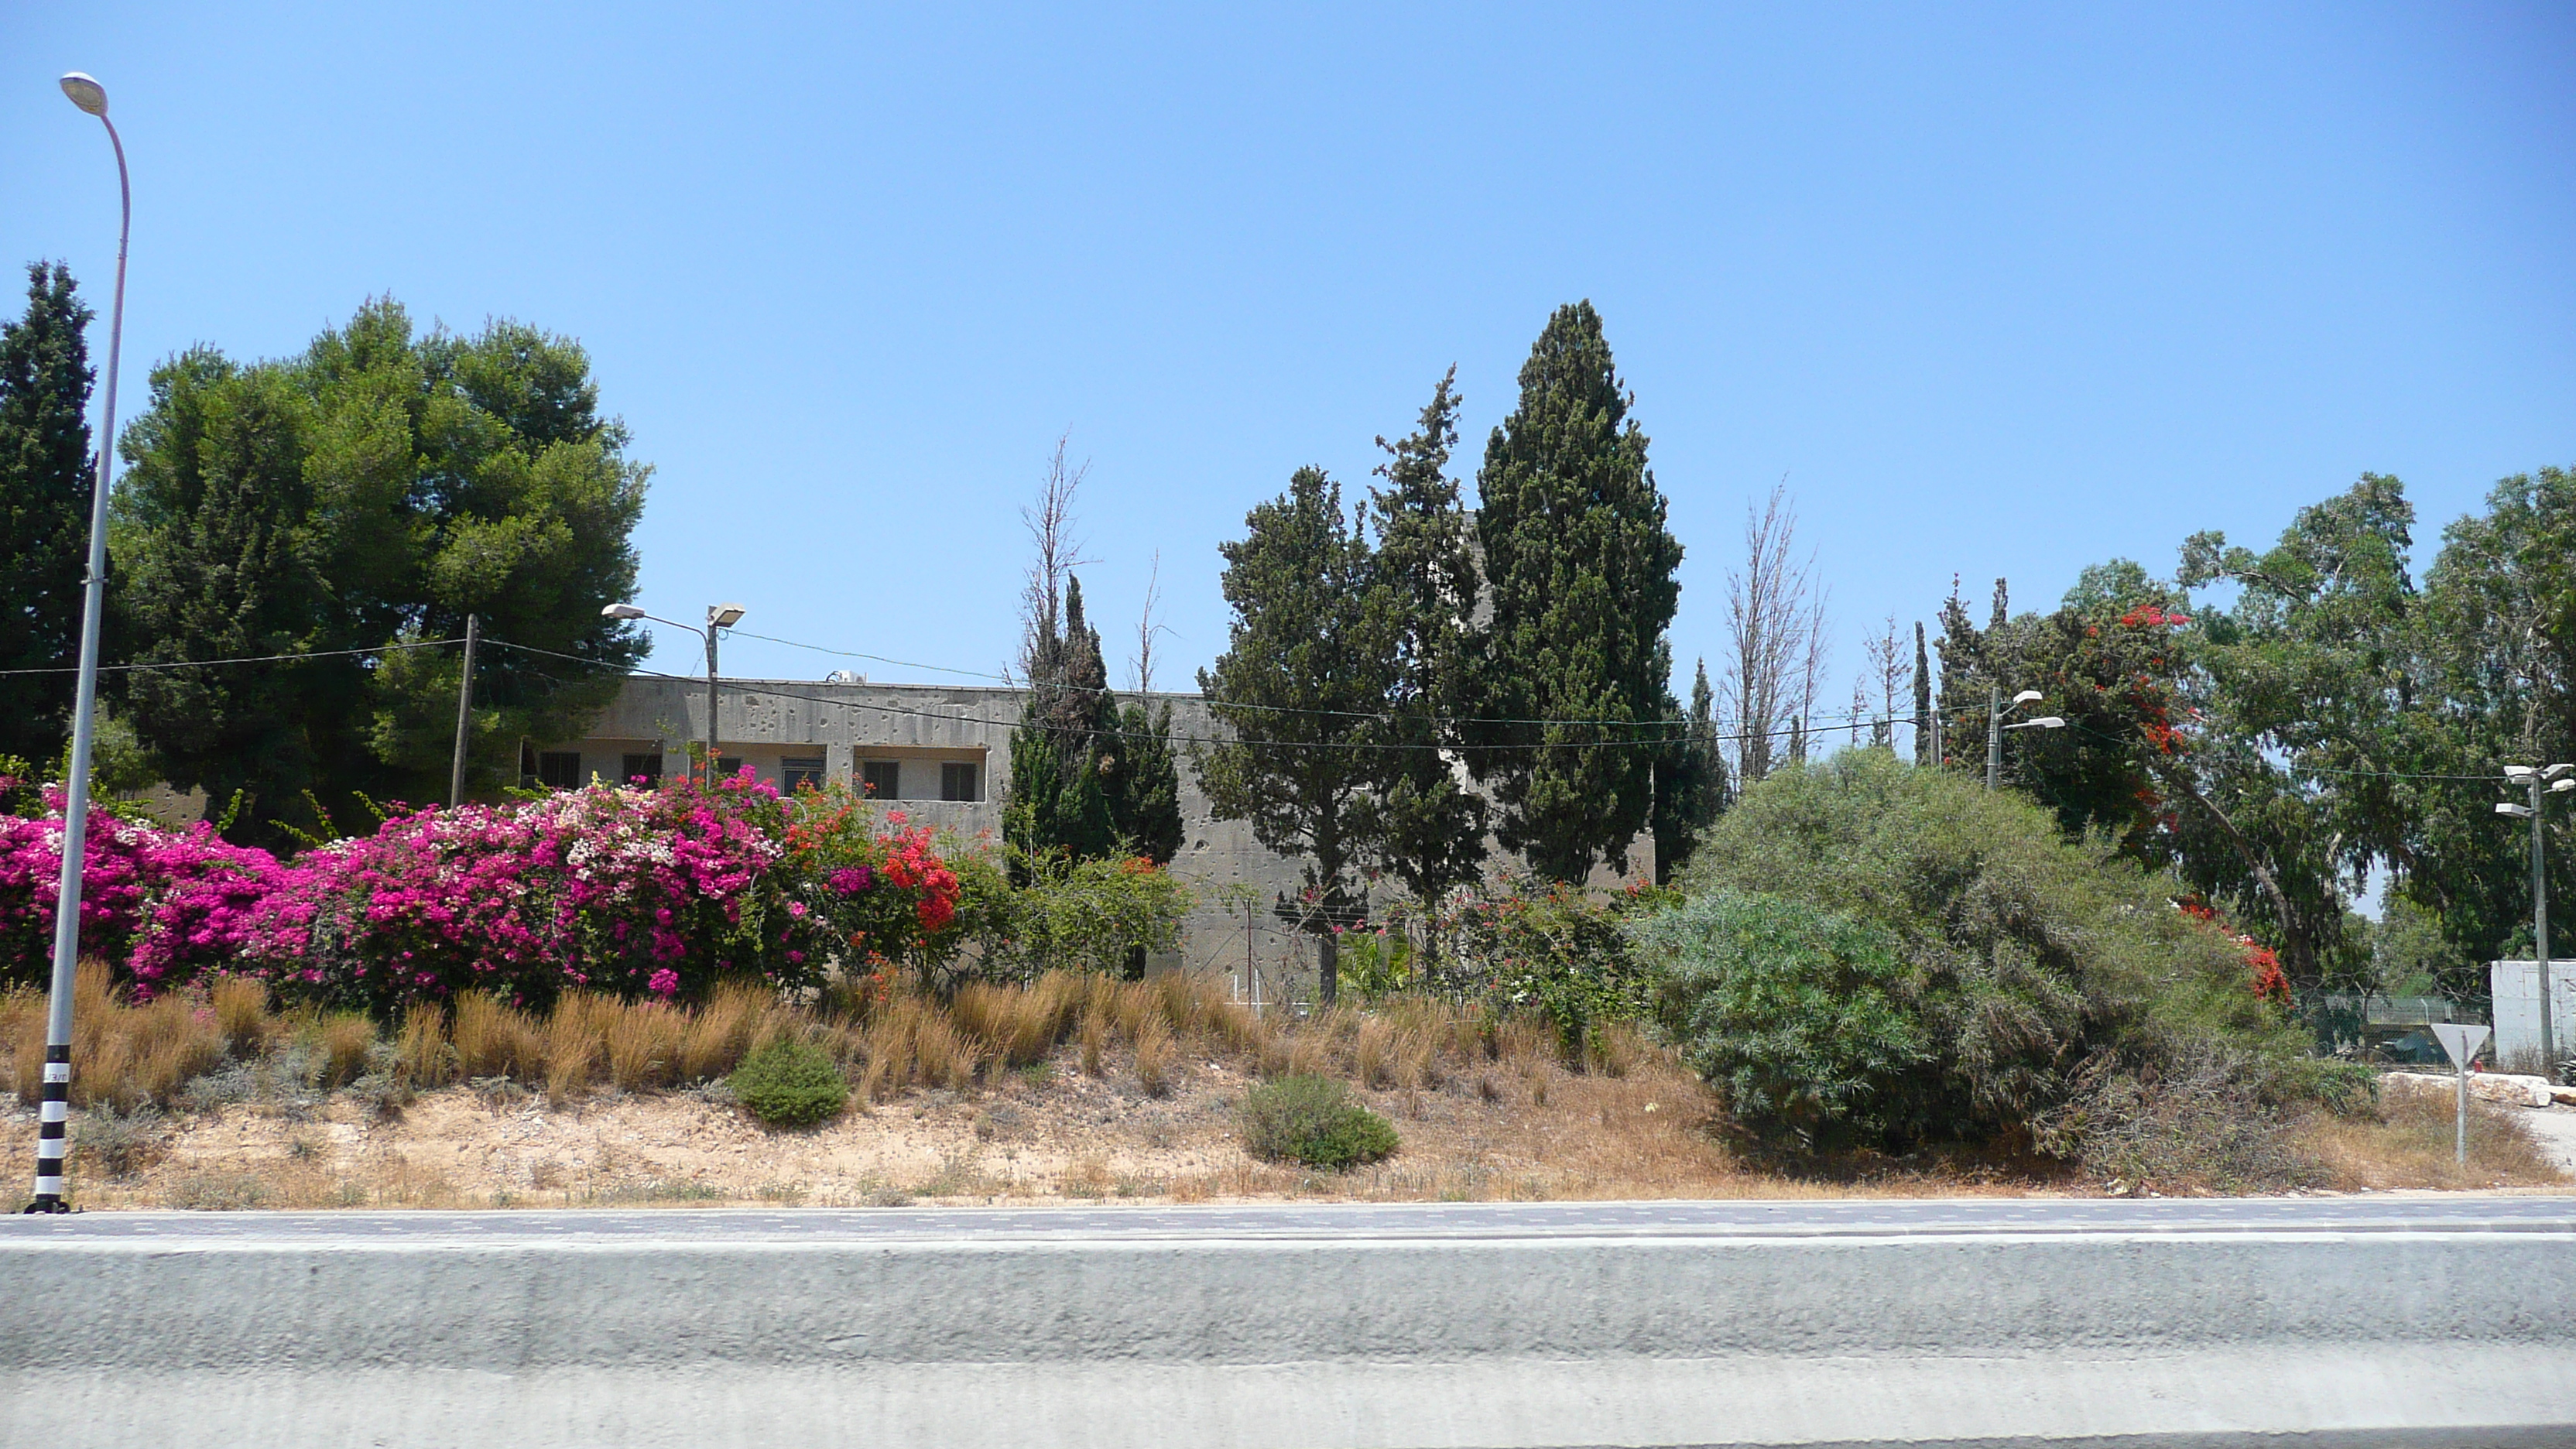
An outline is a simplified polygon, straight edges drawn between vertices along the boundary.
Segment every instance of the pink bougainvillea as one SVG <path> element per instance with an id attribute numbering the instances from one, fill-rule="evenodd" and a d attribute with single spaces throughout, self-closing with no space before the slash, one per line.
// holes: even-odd
<path id="1" fill-rule="evenodd" d="M 667 999 L 700 994 L 718 978 L 747 975 L 790 987 L 815 982 L 836 955 L 898 962 L 951 925 L 959 884 L 921 828 L 879 831 L 873 812 L 829 791 L 790 801 L 744 774 L 708 784 L 678 779 L 659 788 L 599 784 L 511 804 L 414 811 L 389 817 L 373 835 L 330 842 L 282 864 L 266 852 L 226 845 L 205 825 L 174 832 L 93 813 L 84 865 L 83 952 L 114 964 L 144 995 L 219 970 L 258 974 L 290 994 L 379 1009 L 476 988 L 533 1003 L 575 988 Z M 61 832 L 58 797 L 47 818 L 0 817 L 0 949 L 15 980 L 40 979 L 49 944 Z"/>

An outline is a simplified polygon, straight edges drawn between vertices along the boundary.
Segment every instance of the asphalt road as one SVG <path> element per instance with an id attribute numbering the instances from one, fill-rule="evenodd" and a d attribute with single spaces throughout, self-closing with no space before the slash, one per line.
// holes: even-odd
<path id="1" fill-rule="evenodd" d="M 1147 1240 L 1479 1240 L 1669 1238 L 1748 1239 L 1948 1236 L 2526 1232 L 2576 1234 L 2576 1195 L 2448 1195 L 2244 1199 L 1875 1199 L 1415 1204 L 1111 1205 L 1061 1208 L 715 1209 L 336 1212 L 108 1212 L 49 1217 L 0 1217 L 0 1244 L 62 1238 L 114 1240 L 141 1238 L 299 1242 L 627 1240 L 921 1242 Z"/>

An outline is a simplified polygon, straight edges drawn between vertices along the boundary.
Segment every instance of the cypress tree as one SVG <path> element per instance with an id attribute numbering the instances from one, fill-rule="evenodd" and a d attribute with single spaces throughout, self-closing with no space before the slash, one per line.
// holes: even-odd
<path id="1" fill-rule="evenodd" d="M 1914 719 L 1912 760 L 1918 764 L 1939 764 L 1933 743 L 1932 682 L 1926 643 L 1926 631 L 1921 621 L 1916 621 L 1913 687 Z"/>
<path id="2" fill-rule="evenodd" d="M 1492 605 L 1478 696 L 1488 722 L 1470 762 L 1502 807 L 1497 837 L 1552 880 L 1578 882 L 1604 857 L 1624 867 L 1626 846 L 1649 821 L 1655 760 L 1672 741 L 1668 627 L 1676 609 L 1682 548 L 1666 528 L 1666 507 L 1647 465 L 1647 438 L 1628 414 L 1633 401 L 1617 375 L 1598 315 L 1588 301 L 1558 308 L 1521 371 L 1519 405 L 1492 434 L 1478 479 L 1481 508 L 1478 525 Z"/>
<path id="3" fill-rule="evenodd" d="M 1063 634 L 1055 633 L 1052 620 L 1037 621 L 1028 653 L 1031 675 L 1020 728 L 1014 733 L 1012 797 L 1006 811 L 1006 837 L 1024 851 L 1092 858 L 1107 856 L 1119 848 L 1119 832 L 1102 766 L 1116 769 L 1112 735 L 1119 727 L 1116 706 L 1109 692 L 1099 633 L 1087 621 L 1079 579 L 1071 578 L 1066 591 Z"/>
<path id="4" fill-rule="evenodd" d="M 1425 907 L 1481 874 L 1487 829 L 1485 801 L 1460 781 L 1449 753 L 1461 740 L 1453 720 L 1470 702 L 1466 677 L 1477 576 L 1470 521 L 1446 467 L 1456 439 L 1455 367 L 1440 381 L 1413 434 L 1395 443 L 1376 441 L 1391 457 L 1376 470 L 1388 485 L 1371 493 L 1377 532 L 1375 574 L 1387 587 L 1395 642 L 1386 739 L 1398 748 L 1383 752 L 1377 851 L 1383 863 Z"/>
<path id="5" fill-rule="evenodd" d="M 29 265 L 28 304 L 23 318 L 0 329 L 0 670 L 49 669 L 75 663 L 81 615 L 93 467 L 86 411 L 93 380 L 83 333 L 93 314 L 78 298 L 73 278 L 61 263 Z M 72 689 L 68 674 L 0 674 L 0 751 L 40 765 L 62 753 Z"/>
<path id="6" fill-rule="evenodd" d="M 1700 833 L 1716 820 L 1728 804 L 1728 780 L 1714 715 L 1714 693 L 1702 658 L 1697 666 L 1684 739 L 1670 753 L 1659 771 L 1654 823 L 1657 883 L 1664 883 L 1692 857 Z"/>
<path id="7" fill-rule="evenodd" d="M 1118 714 L 1118 736 L 1112 743 L 1119 762 L 1111 777 L 1110 812 L 1123 847 L 1162 866 L 1176 856 L 1184 835 L 1177 764 L 1171 741 L 1173 715 L 1168 701 L 1155 710 L 1142 696 L 1135 702 L 1122 707 Z"/>

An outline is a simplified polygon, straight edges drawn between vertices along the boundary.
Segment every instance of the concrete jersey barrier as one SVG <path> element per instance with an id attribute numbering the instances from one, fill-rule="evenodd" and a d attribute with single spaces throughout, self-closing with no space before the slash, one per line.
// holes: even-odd
<path id="1" fill-rule="evenodd" d="M 0 1316 L 1 1439 L 13 1444 L 1249 1446 L 2027 1443 L 2077 1437 L 2207 1445 L 2291 1432 L 2307 1443 L 2576 1443 L 2576 1231 L 2553 1229 L 1998 1230 L 1939 1233 L 1287 1237 L 726 1235 L 716 1215 L 690 1214 L 664 1234 L 342 1232 L 293 1237 L 0 1233 L 13 1311 Z"/>

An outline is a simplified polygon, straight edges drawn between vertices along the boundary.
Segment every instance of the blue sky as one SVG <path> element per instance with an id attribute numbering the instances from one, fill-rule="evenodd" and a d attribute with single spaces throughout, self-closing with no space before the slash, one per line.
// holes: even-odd
<path id="1" fill-rule="evenodd" d="M 1454 361 L 1466 399 L 1464 473 L 1513 399 L 1513 376 L 1552 306 L 1589 296 L 1603 312 L 1687 555 L 1676 655 L 1718 654 L 1724 579 L 1748 501 L 1787 477 L 1832 593 L 1844 679 L 1876 620 L 1929 618 L 1957 573 L 1973 598 L 2006 574 L 2020 602 L 2051 601 L 2086 563 L 2125 554 L 2165 571 L 2182 536 L 2211 526 L 2257 542 L 2367 468 L 2407 479 L 2433 537 L 2502 474 L 2576 461 L 2576 12 L 2551 6 L 1321 8 L 1038 11 L 949 7 L 168 6 L 0 7 L 0 261 L 66 257 L 103 308 L 114 254 L 114 174 L 102 137 L 53 87 L 73 67 L 107 83 L 135 170 L 126 416 L 152 362 L 199 340 L 245 357 L 286 354 L 379 292 L 459 328 L 510 315 L 580 339 L 656 479 L 640 543 L 645 605 L 676 617 L 734 598 L 756 632 L 984 672 L 1011 657 L 1027 501 L 1059 432 L 1088 460 L 1085 582 L 1120 659 L 1156 552 L 1169 624 L 1158 679 L 1169 688 L 1224 647 L 1216 546 L 1300 464 L 1322 464 L 1355 490 Z M 726 672 L 816 678 L 840 661 L 737 638 Z M 669 635 L 655 663 L 692 668 L 692 640 Z M 875 678 L 949 677 L 858 662 Z"/>

